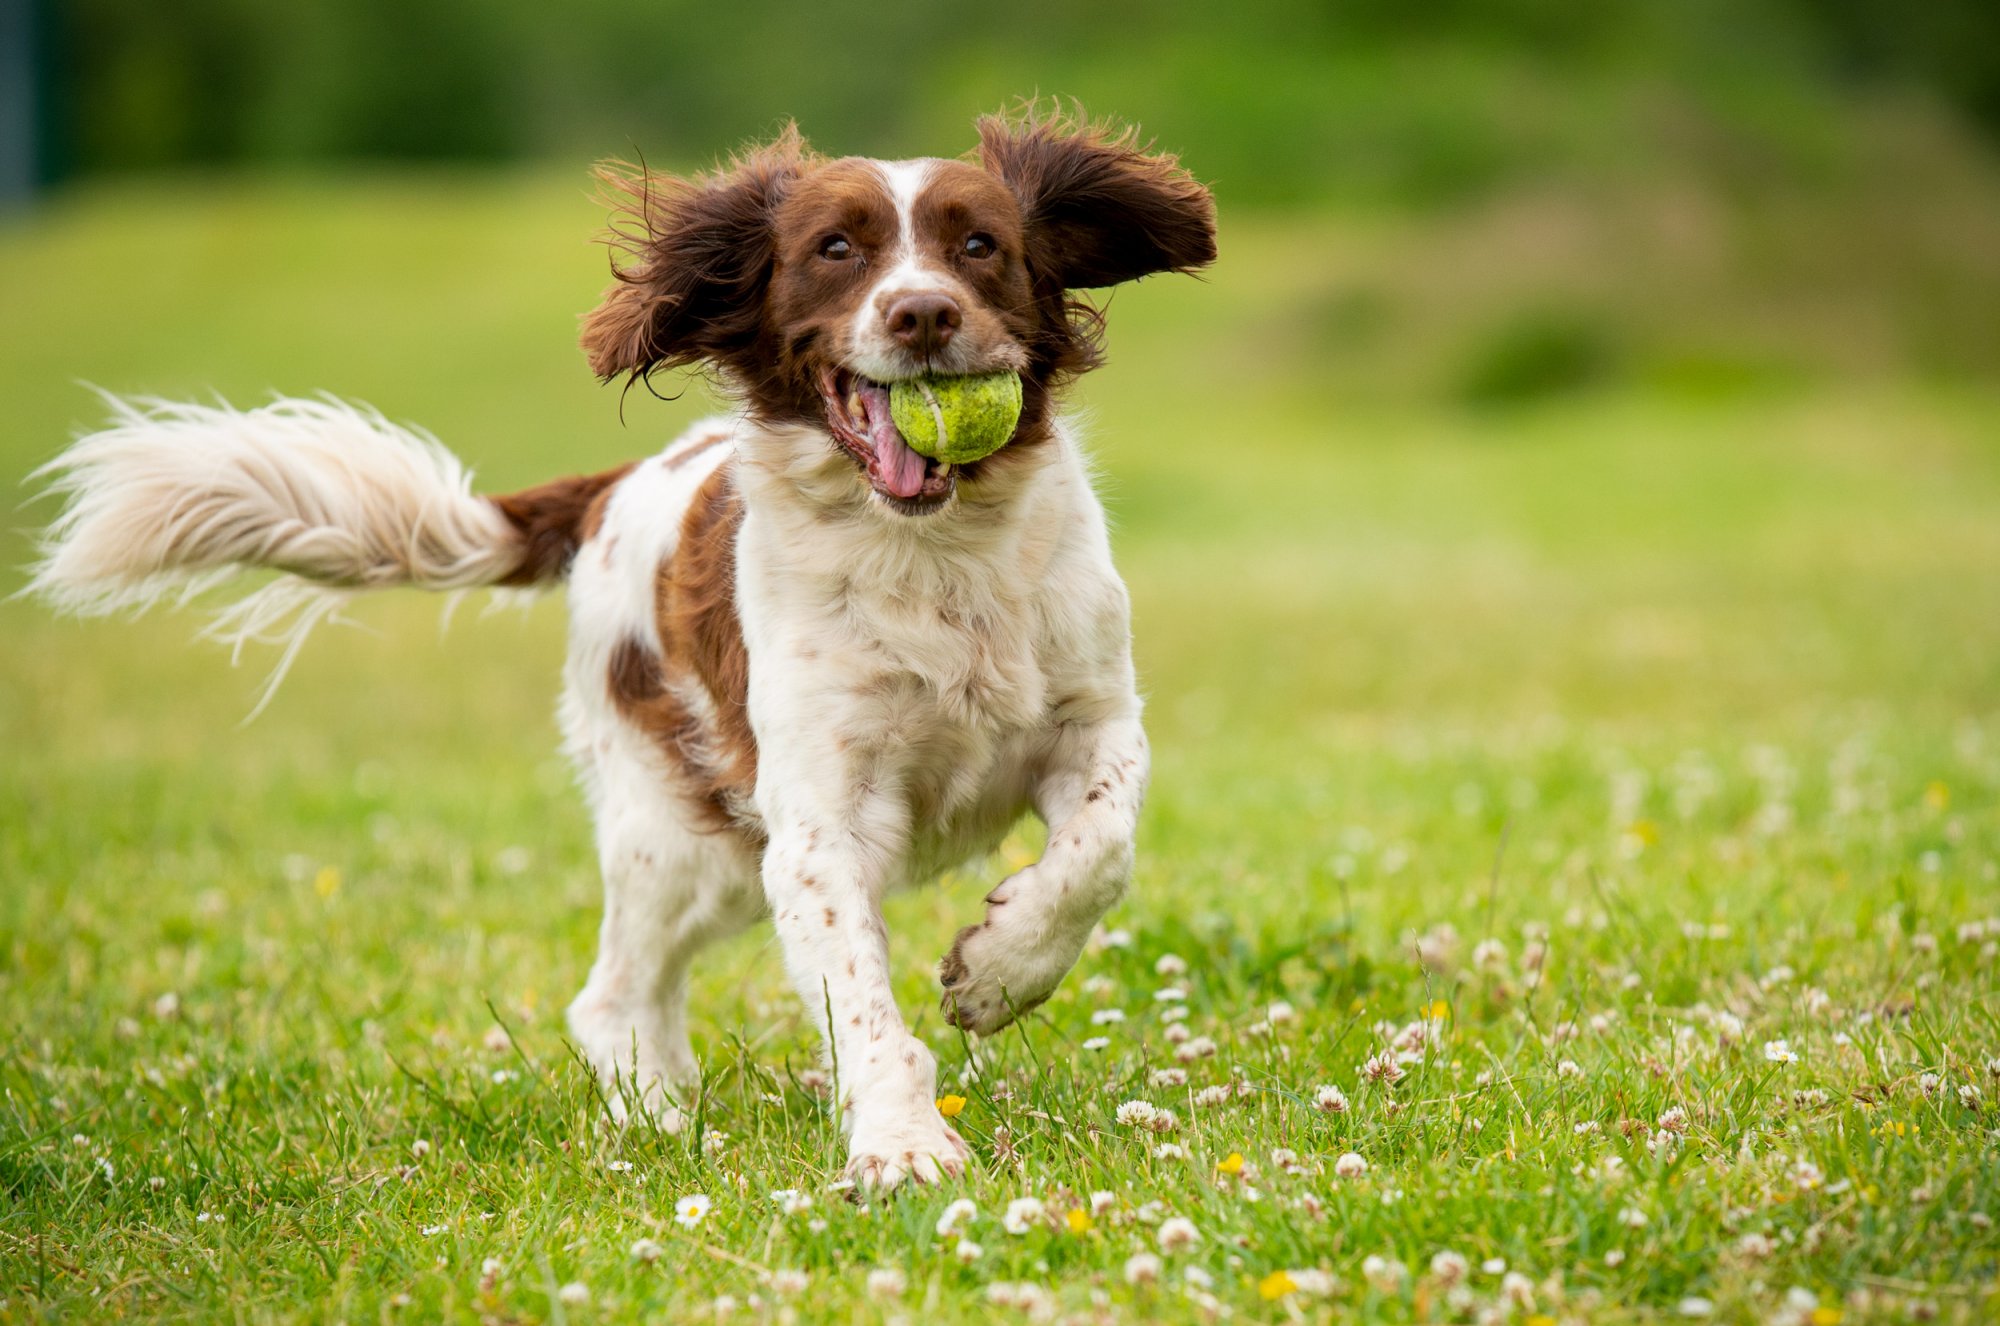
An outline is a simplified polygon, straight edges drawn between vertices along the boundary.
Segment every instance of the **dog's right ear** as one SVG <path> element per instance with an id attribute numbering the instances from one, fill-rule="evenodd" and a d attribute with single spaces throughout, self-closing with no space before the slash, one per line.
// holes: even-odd
<path id="1" fill-rule="evenodd" d="M 748 349 L 760 333 L 764 293 L 774 264 L 774 210 L 791 184 L 810 164 L 810 151 L 794 125 L 788 125 L 774 141 L 735 158 L 722 170 L 689 179 L 653 175 L 618 162 L 600 166 L 597 173 L 614 214 L 609 243 L 614 282 L 582 323 L 581 342 L 593 371 L 606 382 L 622 373 L 637 378 L 657 369 L 728 359 Z"/>

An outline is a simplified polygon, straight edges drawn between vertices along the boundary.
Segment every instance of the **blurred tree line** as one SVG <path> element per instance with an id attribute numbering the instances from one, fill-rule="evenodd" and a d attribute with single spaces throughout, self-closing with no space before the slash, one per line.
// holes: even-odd
<path id="1" fill-rule="evenodd" d="M 722 5 L 676 0 L 43 0 L 38 47 L 52 176 L 170 167 L 369 159 L 470 160 L 639 154 L 679 164 L 705 160 L 793 115 L 823 149 L 883 154 L 960 151 L 969 117 L 1030 93 L 1075 95 L 1091 110 L 1139 121 L 1164 144 L 1184 151 L 1229 199 L 1290 202 L 1331 196 L 1422 203 L 1465 196 L 1502 177 L 1577 164 L 1612 170 L 1689 152 L 1740 173 L 1839 167 L 1839 105 L 1857 97 L 1917 97 L 2000 134 L 2000 4 L 1992 0 L 1671 0 L 1241 0 L 1223 9 L 1206 0 L 1015 0 L 1005 8 L 884 0 L 852 13 L 789 1 Z"/>

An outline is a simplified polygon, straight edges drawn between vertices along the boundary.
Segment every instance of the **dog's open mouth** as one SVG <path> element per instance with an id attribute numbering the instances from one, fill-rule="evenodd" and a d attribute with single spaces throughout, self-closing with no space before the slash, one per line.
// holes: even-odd
<path id="1" fill-rule="evenodd" d="M 955 491 L 957 477 L 954 466 L 925 458 L 907 445 L 891 418 L 889 387 L 842 368 L 828 368 L 821 372 L 820 386 L 831 434 L 864 470 L 872 487 L 894 507 L 907 514 L 928 514 L 945 506 Z"/>

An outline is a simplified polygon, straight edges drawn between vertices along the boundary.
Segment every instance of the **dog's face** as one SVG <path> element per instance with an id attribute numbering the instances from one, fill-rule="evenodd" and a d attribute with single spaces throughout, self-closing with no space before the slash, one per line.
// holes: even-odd
<path id="1" fill-rule="evenodd" d="M 1194 270 L 1215 256 L 1214 206 L 1209 193 L 1166 156 L 1145 154 L 1131 136 L 1052 120 L 1004 121 L 981 121 L 979 161 L 929 159 L 903 162 L 816 158 L 793 131 L 712 176 L 691 180 L 611 174 L 628 225 L 617 241 L 628 257 L 602 304 L 584 321 L 583 342 L 594 370 L 604 379 L 696 363 L 713 364 L 766 423 L 810 425 L 799 433 L 802 470 L 841 466 L 853 495 L 895 515 L 927 515 L 948 506 L 963 485 L 968 498 L 1045 439 L 1051 395 L 1063 382 L 1099 363 L 1098 313 L 1073 293 L 1160 272 Z M 1024 411 L 1012 442 L 983 460 L 955 467 L 925 460 L 906 447 L 889 416 L 887 384 L 915 376 L 977 374 L 1005 369 L 1024 379 Z"/>

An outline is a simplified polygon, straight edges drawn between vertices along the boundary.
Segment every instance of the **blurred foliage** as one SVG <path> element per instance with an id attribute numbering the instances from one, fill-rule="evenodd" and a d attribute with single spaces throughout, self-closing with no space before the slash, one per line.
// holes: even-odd
<path id="1" fill-rule="evenodd" d="M 1291 201 L 1331 198 L 1423 203 L 1475 197 L 1500 180 L 1579 167 L 1613 171 L 1690 161 L 1743 178 L 1841 169 L 1848 159 L 1837 106 L 1857 89 L 1878 98 L 1914 88 L 2000 130 L 2000 8 L 1985 0 L 1928 0 L 1918 8 L 1871 0 L 1453 0 L 1414 8 L 1381 0 L 1265 0 L 1220 11 L 1194 0 L 1121 0 L 1095 5 L 1019 0 L 1004 13 L 886 0 L 855 16 L 794 3 L 726 6 L 581 0 L 558 6 L 523 0 L 199 0 L 56 0 L 55 61 L 70 170 L 80 173 L 186 164 L 645 154 L 675 161 L 705 159 L 794 115 L 824 148 L 878 154 L 958 150 L 969 115 L 1035 92 L 1079 97 L 1090 108 L 1134 120 L 1192 158 L 1228 200 Z"/>

